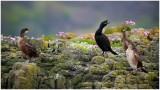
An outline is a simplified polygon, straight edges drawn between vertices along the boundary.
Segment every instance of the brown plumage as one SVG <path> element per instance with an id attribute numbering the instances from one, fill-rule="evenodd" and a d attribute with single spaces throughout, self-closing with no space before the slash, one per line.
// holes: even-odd
<path id="1" fill-rule="evenodd" d="M 137 52 L 136 52 L 131 44 L 129 44 L 128 47 L 127 51 L 126 49 L 126 54 L 129 65 L 134 69 L 132 70 L 138 70 L 136 69 L 141 68 L 142 71 L 146 73 L 148 73 L 143 67 L 143 65 L 140 59 L 140 57 Z"/>
<path id="2" fill-rule="evenodd" d="M 126 36 L 125 29 L 124 29 L 120 32 L 122 33 L 122 37 L 121 40 L 124 51 L 126 52 L 127 48 L 128 50 L 128 45 L 131 44 L 132 45 L 134 50 L 137 51 L 136 47 L 135 46 L 131 41 L 126 38 Z M 125 54 L 126 56 L 126 53 Z"/>
<path id="3" fill-rule="evenodd" d="M 35 46 L 34 46 L 30 43 L 26 42 L 24 38 L 24 34 L 28 32 L 30 30 L 27 28 L 25 28 L 21 30 L 20 34 L 20 38 L 18 40 L 18 46 L 23 53 L 31 58 L 34 57 L 38 57 L 38 54 L 36 49 Z"/>

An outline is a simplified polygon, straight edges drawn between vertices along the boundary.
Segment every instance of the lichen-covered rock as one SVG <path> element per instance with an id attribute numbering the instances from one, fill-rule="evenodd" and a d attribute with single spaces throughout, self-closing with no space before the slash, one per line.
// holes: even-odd
<path id="1" fill-rule="evenodd" d="M 3 58 L 1 62 L 2 66 L 11 66 L 16 62 L 18 62 L 18 60 L 9 58 L 5 58 L 4 60 Z"/>
<path id="2" fill-rule="evenodd" d="M 139 87 L 137 88 L 142 89 L 151 89 L 152 87 L 148 84 L 141 84 L 137 86 Z"/>
<path id="3" fill-rule="evenodd" d="M 101 89 L 102 86 L 102 82 L 99 82 L 98 81 L 94 82 L 93 86 L 94 84 L 94 89 Z"/>
<path id="4" fill-rule="evenodd" d="M 91 61 L 92 62 L 96 64 L 101 64 L 105 62 L 105 58 L 101 56 L 94 56 Z"/>
<path id="5" fill-rule="evenodd" d="M 38 88 L 41 89 L 55 89 L 55 77 L 53 76 L 48 77 L 44 76 L 46 77 L 41 77 L 39 83 Z"/>
<path id="6" fill-rule="evenodd" d="M 84 40 L 84 42 L 79 42 L 80 38 L 76 39 L 76 44 L 73 39 L 71 40 L 58 39 L 45 37 L 45 39 L 30 39 L 28 36 L 28 41 L 34 43 L 36 47 L 40 54 L 38 58 L 34 58 L 34 63 L 36 64 L 30 63 L 21 63 L 26 61 L 26 56 L 22 54 L 14 40 L 13 43 L 9 38 L 2 40 L 2 45 L 1 50 L 2 48 L 1 66 L 2 64 L 1 71 L 1 84 L 2 88 L 7 89 L 7 88 L 14 89 L 55 89 L 108 89 L 112 88 L 119 89 L 135 89 L 144 88 L 151 89 L 149 88 L 155 89 L 159 89 L 159 63 L 158 65 L 159 59 L 159 54 L 158 49 L 159 51 L 158 37 L 154 36 L 152 41 L 146 41 L 146 36 L 145 38 L 138 35 L 134 35 L 137 37 L 135 38 L 131 38 L 128 36 L 130 40 L 132 40 L 136 45 L 144 67 L 149 73 L 144 73 L 139 69 L 135 72 L 129 71 L 132 69 L 128 63 L 127 59 L 124 54 L 124 51 L 122 47 L 113 47 L 111 48 L 120 55 L 114 55 L 108 51 L 105 57 L 101 56 L 102 51 L 95 45 L 88 44 L 88 42 Z M 137 33 L 127 34 L 133 37 L 135 36 L 131 34 L 137 34 Z M 114 37 L 111 34 L 110 36 Z M 108 53 L 108 58 L 107 56 Z"/>
<path id="7" fill-rule="evenodd" d="M 13 68 L 10 66 L 1 66 L 1 75 L 3 75 L 5 73 L 9 73 L 9 71 Z"/>
<path id="8" fill-rule="evenodd" d="M 107 73 L 108 72 L 110 67 L 108 67 L 110 66 L 106 64 L 104 65 L 93 65 L 89 67 L 89 72 L 91 72 L 93 74 L 99 75 L 103 75 Z"/>
<path id="9" fill-rule="evenodd" d="M 126 79 L 126 83 L 129 84 L 137 84 L 138 80 L 137 82 L 136 76 L 129 74 L 127 74 Z"/>
<path id="10" fill-rule="evenodd" d="M 104 82 L 110 80 L 114 80 L 115 78 L 118 74 L 118 70 L 115 70 L 110 72 L 106 75 L 102 77 L 104 78 L 102 79 Z"/>
<path id="11" fill-rule="evenodd" d="M 8 73 L 4 73 L 2 76 L 1 81 L 1 88 L 4 89 L 8 88 L 8 77 L 9 77 Z"/>
<path id="12" fill-rule="evenodd" d="M 78 86 L 77 86 L 82 80 L 82 76 L 80 75 L 75 75 L 72 79 L 72 86 L 73 84 L 74 88 L 78 88 Z"/>
<path id="13" fill-rule="evenodd" d="M 123 62 L 118 61 L 120 62 L 115 62 L 113 66 L 114 70 L 125 70 L 126 68 L 126 66 L 125 68 Z"/>
<path id="14" fill-rule="evenodd" d="M 56 80 L 55 85 L 56 83 L 56 88 L 59 89 L 65 89 L 67 87 L 65 86 L 67 82 L 66 83 L 66 79 L 63 75 L 57 74 L 56 74 L 55 78 Z"/>
<path id="15" fill-rule="evenodd" d="M 67 70 L 62 70 L 58 72 L 60 74 L 66 77 L 71 77 L 72 75 L 72 73 Z"/>
<path id="16" fill-rule="evenodd" d="M 126 81 L 125 80 L 125 76 L 123 75 L 119 75 L 117 76 L 116 76 L 114 84 L 114 88 L 122 88 L 126 87 L 125 83 Z"/>
<path id="17" fill-rule="evenodd" d="M 83 80 L 81 81 L 85 82 L 88 81 L 92 81 L 94 76 L 90 73 L 87 74 L 83 76 Z"/>
<path id="18" fill-rule="evenodd" d="M 105 86 L 105 88 L 112 88 L 113 87 L 113 83 L 115 82 L 109 81 L 107 82 L 103 82 L 102 85 L 102 90 Z"/>
<path id="19" fill-rule="evenodd" d="M 5 45 L 1 46 L 1 51 L 3 52 L 10 51 L 9 45 Z"/>
<path id="20" fill-rule="evenodd" d="M 81 82 L 83 83 L 79 83 L 78 86 L 79 88 L 84 89 L 92 89 L 93 87 L 93 83 L 91 82 Z"/>
<path id="21" fill-rule="evenodd" d="M 130 89 L 138 89 L 138 84 L 127 84 L 129 90 Z"/>
<path id="22" fill-rule="evenodd" d="M 32 89 L 36 87 L 36 82 L 37 84 L 36 80 L 37 76 L 37 71 L 38 69 L 36 65 L 37 64 L 31 63 L 26 64 L 28 63 L 21 63 L 17 62 L 19 63 L 15 63 L 12 68 L 12 69 L 9 73 L 8 84 L 8 88 L 21 89 Z"/>

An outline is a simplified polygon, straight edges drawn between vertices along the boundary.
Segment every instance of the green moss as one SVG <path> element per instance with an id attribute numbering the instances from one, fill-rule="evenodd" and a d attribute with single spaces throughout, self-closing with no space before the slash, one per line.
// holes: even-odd
<path id="1" fill-rule="evenodd" d="M 85 42 L 92 45 L 96 45 L 96 41 L 92 39 L 80 39 L 79 42 Z"/>
<path id="2" fill-rule="evenodd" d="M 144 78 L 148 80 L 153 80 L 158 78 L 158 75 L 156 73 L 152 72 L 148 72 L 148 74 L 145 74 Z"/>
<path id="3" fill-rule="evenodd" d="M 78 75 L 74 76 L 72 80 L 72 85 L 75 87 L 73 88 L 77 88 L 78 82 L 79 84 L 82 80 L 82 76 L 81 75 Z"/>
<path id="4" fill-rule="evenodd" d="M 103 84 L 102 82 L 102 87 L 111 88 L 113 83 L 111 82 L 104 82 Z"/>
<path id="5" fill-rule="evenodd" d="M 72 75 L 71 74 L 69 71 L 65 70 L 62 70 L 58 72 L 60 74 L 67 77 Z"/>
<path id="6" fill-rule="evenodd" d="M 113 70 L 115 71 L 111 71 L 110 74 L 109 72 L 110 76 L 115 77 L 117 76 L 119 71 L 117 70 Z"/>
<path id="7" fill-rule="evenodd" d="M 93 75 L 89 73 L 87 74 L 83 77 L 83 82 L 90 81 L 94 80 L 93 79 Z"/>
<path id="8" fill-rule="evenodd" d="M 92 82 L 83 82 L 78 84 L 78 88 L 84 89 L 88 88 L 86 89 L 92 89 L 92 84 L 93 86 Z"/>
<path id="9" fill-rule="evenodd" d="M 93 65 L 89 67 L 89 71 L 94 74 L 99 75 L 106 74 L 106 73 L 109 69 L 109 65 L 105 65 L 107 64 L 101 66 Z"/>
<path id="10" fill-rule="evenodd" d="M 126 85 L 128 86 L 128 89 L 138 89 L 138 84 L 132 84 L 134 85 L 131 84 Z"/>
<path id="11" fill-rule="evenodd" d="M 62 69 L 65 69 L 66 70 L 71 68 L 71 65 L 68 63 L 58 63 L 56 66 Z"/>
<path id="12" fill-rule="evenodd" d="M 152 87 L 148 84 L 141 84 L 137 86 L 139 87 L 137 88 L 142 89 L 151 89 Z"/>
<path id="13" fill-rule="evenodd" d="M 57 89 L 65 89 L 67 87 L 65 86 L 67 82 L 66 83 L 66 78 L 62 75 L 58 74 L 57 81 Z"/>
<path id="14" fill-rule="evenodd" d="M 115 62 L 113 66 L 115 70 L 123 70 L 124 68 L 124 67 L 123 63 L 119 62 Z"/>
<path id="15" fill-rule="evenodd" d="M 91 61 L 96 64 L 101 64 L 105 62 L 105 58 L 101 56 L 97 56 L 93 57 Z"/>
<path id="16" fill-rule="evenodd" d="M 114 47 L 121 47 L 122 45 L 122 43 L 120 42 L 116 42 L 118 43 L 111 43 L 111 46 Z"/>
<path id="17" fill-rule="evenodd" d="M 37 77 L 37 73 L 38 69 L 37 71 L 37 66 L 33 64 L 25 64 L 27 65 L 24 64 L 16 63 L 14 66 L 15 69 L 20 69 L 16 72 L 20 72 L 14 75 L 16 76 L 14 82 L 15 83 L 13 88 L 26 89 L 28 89 L 35 88 L 36 80 L 35 78 Z M 22 66 L 21 67 L 21 68 L 18 67 Z"/>
<path id="18" fill-rule="evenodd" d="M 9 72 L 11 69 L 11 67 L 5 66 L 1 66 L 1 71 L 2 75 L 4 73 L 9 73 Z"/>
<path id="19" fill-rule="evenodd" d="M 4 45 L 6 46 L 1 46 L 1 51 L 3 52 L 10 51 L 9 45 Z"/>
<path id="20" fill-rule="evenodd" d="M 54 40 L 54 39 L 53 35 L 49 35 L 45 37 L 42 37 L 42 40 L 49 41 L 50 40 Z"/>
<path id="21" fill-rule="evenodd" d="M 123 28 L 124 29 L 125 27 L 126 31 L 131 31 L 131 27 L 128 25 L 123 24 L 123 25 L 115 27 L 109 28 L 105 28 L 104 32 L 102 33 L 107 34 L 111 34 L 115 32 L 121 32 Z"/>
<path id="22" fill-rule="evenodd" d="M 2 61 L 2 65 L 8 66 L 12 66 L 15 62 L 18 62 L 18 60 L 7 58 Z"/>
<path id="23" fill-rule="evenodd" d="M 22 63 L 18 62 L 13 65 L 13 70 L 18 70 L 22 67 Z"/>

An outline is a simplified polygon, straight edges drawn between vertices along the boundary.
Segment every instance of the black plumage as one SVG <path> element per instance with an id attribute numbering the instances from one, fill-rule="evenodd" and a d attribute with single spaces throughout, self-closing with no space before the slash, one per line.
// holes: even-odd
<path id="1" fill-rule="evenodd" d="M 103 28 L 108 24 L 109 24 L 108 20 L 106 20 L 102 22 L 101 23 L 98 29 L 95 34 L 95 39 L 97 44 L 101 49 L 103 52 L 102 54 L 104 55 L 104 52 L 106 52 L 110 51 L 112 54 L 117 55 L 119 55 L 111 49 L 110 42 L 107 36 L 102 33 Z"/>
<path id="2" fill-rule="evenodd" d="M 30 43 L 25 41 L 24 36 L 24 34 L 28 32 L 30 30 L 27 28 L 25 28 L 21 30 L 20 34 L 20 38 L 18 40 L 18 46 L 23 53 L 31 58 L 34 57 L 38 57 L 39 56 L 35 47 L 35 46 Z"/>

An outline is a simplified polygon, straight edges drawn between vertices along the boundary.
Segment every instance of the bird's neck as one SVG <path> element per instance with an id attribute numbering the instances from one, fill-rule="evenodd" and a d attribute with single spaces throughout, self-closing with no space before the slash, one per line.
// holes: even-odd
<path id="1" fill-rule="evenodd" d="M 105 26 L 101 26 L 101 24 L 96 32 L 96 34 L 100 35 L 101 33 L 102 35 L 102 31 Z"/>
<path id="2" fill-rule="evenodd" d="M 20 37 L 23 38 L 24 38 L 24 33 L 20 33 Z"/>
<path id="3" fill-rule="evenodd" d="M 126 33 L 124 32 L 126 31 L 122 32 L 122 37 L 125 38 L 126 38 Z"/>

